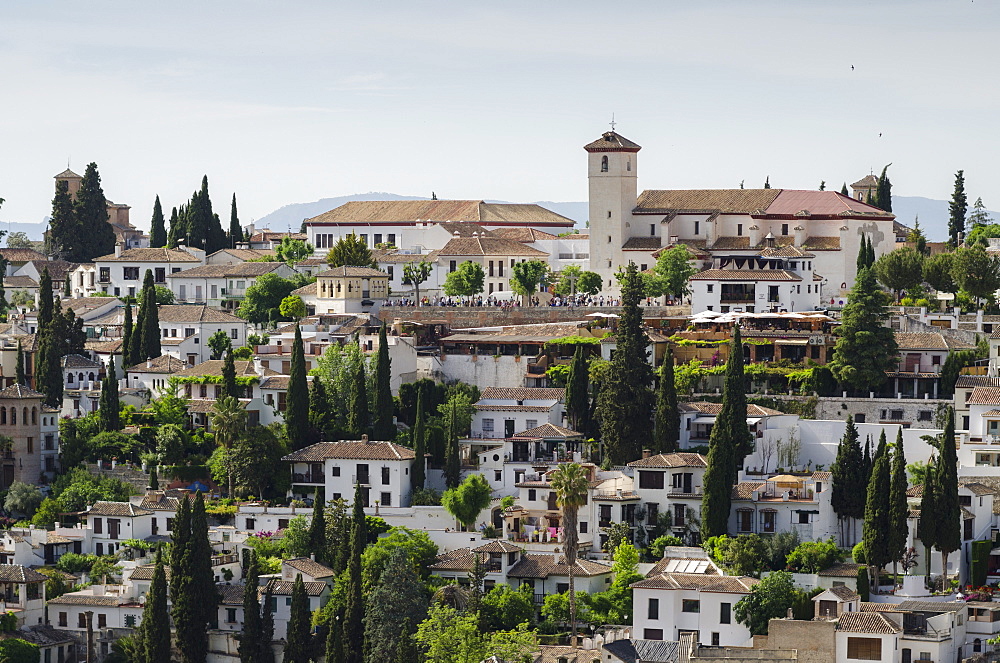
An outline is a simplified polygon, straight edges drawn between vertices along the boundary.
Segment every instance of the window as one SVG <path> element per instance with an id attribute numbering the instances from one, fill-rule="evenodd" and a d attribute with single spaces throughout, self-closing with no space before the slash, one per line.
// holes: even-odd
<path id="1" fill-rule="evenodd" d="M 495 470 L 494 473 L 494 481 L 498 483 L 502 481 L 502 470 Z"/>
<path id="2" fill-rule="evenodd" d="M 123 267 L 123 280 L 139 280 L 139 267 Z"/>
<path id="3" fill-rule="evenodd" d="M 98 619 L 98 628 L 107 628 L 107 617 L 105 613 L 100 613 L 97 615 Z"/>
<path id="4" fill-rule="evenodd" d="M 707 293 L 713 293 L 714 288 L 714 284 L 707 284 L 706 290 L 707 288 Z"/>
<path id="5" fill-rule="evenodd" d="M 376 233 L 373 237 L 373 241 L 375 245 L 378 245 L 383 243 L 383 235 L 380 233 Z"/>
<path id="6" fill-rule="evenodd" d="M 776 516 L 776 512 L 772 510 L 761 512 L 761 519 L 762 531 L 765 533 L 775 533 Z"/>
<path id="7" fill-rule="evenodd" d="M 588 522 L 586 521 L 580 521 L 579 526 L 580 533 L 588 533 Z"/>
<path id="8" fill-rule="evenodd" d="M 67 612 L 58 612 L 58 624 L 60 627 L 64 627 L 68 626 L 68 616 Z"/>
<path id="9" fill-rule="evenodd" d="M 609 168 L 609 163 L 608 158 L 605 154 L 605 156 L 602 156 L 601 165 L 601 172 L 608 172 Z"/>
<path id="10" fill-rule="evenodd" d="M 238 339 L 238 328 L 234 328 L 230 330 L 230 335 L 231 339 L 235 340 Z"/>
<path id="11" fill-rule="evenodd" d="M 649 628 L 643 630 L 643 639 L 650 640 L 663 640 L 663 629 L 647 629 Z"/>
<path id="12" fill-rule="evenodd" d="M 530 419 L 526 419 L 526 429 L 529 430 L 536 428 L 538 424 L 537 420 Z"/>
<path id="13" fill-rule="evenodd" d="M 972 539 L 974 534 L 973 527 L 974 519 L 970 518 L 963 521 L 963 539 L 967 541 Z"/>
<path id="14" fill-rule="evenodd" d="M 694 234 L 696 235 L 700 234 L 700 222 L 695 220 L 694 225 Z"/>
<path id="15" fill-rule="evenodd" d="M 782 224 L 781 227 L 781 235 L 786 236 L 788 235 L 788 224 Z"/>
<path id="16" fill-rule="evenodd" d="M 96 534 L 103 534 L 103 522 L 101 518 L 95 518 L 93 524 L 93 532 Z"/>
<path id="17" fill-rule="evenodd" d="M 384 486 L 390 484 L 390 469 L 387 465 L 381 468 L 381 482 Z"/>
<path id="18" fill-rule="evenodd" d="M 226 619 L 227 623 L 235 623 L 237 620 L 236 616 L 238 611 L 234 608 L 227 608 L 227 615 Z"/>
<path id="19" fill-rule="evenodd" d="M 133 628 L 136 626 L 137 620 L 137 615 L 126 615 L 125 618 L 124 623 L 126 627 Z"/>
<path id="20" fill-rule="evenodd" d="M 658 471 L 647 471 L 639 470 L 639 489 L 664 489 L 664 472 Z"/>
<path id="21" fill-rule="evenodd" d="M 720 624 L 731 624 L 731 603 L 720 603 L 720 616 L 719 620 Z"/>
<path id="22" fill-rule="evenodd" d="M 903 420 L 903 410 L 891 410 L 890 414 L 890 418 L 895 421 Z"/>
<path id="23" fill-rule="evenodd" d="M 682 599 L 682 612 L 689 613 L 700 613 L 700 600 L 692 599 Z"/>
<path id="24" fill-rule="evenodd" d="M 737 520 L 738 532 L 743 533 L 747 533 L 752 532 L 752 510 L 746 509 L 739 509 L 737 512 Z"/>
<path id="25" fill-rule="evenodd" d="M 78 628 L 86 628 L 87 624 L 86 623 L 86 617 L 85 613 L 78 613 Z"/>
<path id="26" fill-rule="evenodd" d="M 457 261 L 453 260 L 452 259 L 449 263 L 449 272 L 455 272 L 457 268 Z"/>
<path id="27" fill-rule="evenodd" d="M 154 282 L 161 284 L 165 282 L 165 268 L 158 267 L 154 269 Z"/>
<path id="28" fill-rule="evenodd" d="M 34 450 L 33 437 L 27 437 L 26 440 L 27 454 L 33 454 Z"/>
<path id="29" fill-rule="evenodd" d="M 393 233 L 389 233 L 387 236 L 387 240 L 389 244 L 395 246 L 396 240 L 396 235 Z"/>
<path id="30" fill-rule="evenodd" d="M 249 531 L 254 531 L 255 529 L 255 519 L 253 518 L 247 518 L 246 521 L 246 527 L 245 529 Z"/>
<path id="31" fill-rule="evenodd" d="M 289 520 L 287 519 L 279 519 L 278 522 L 278 529 L 281 530 L 287 529 L 289 524 Z"/>
<path id="32" fill-rule="evenodd" d="M 711 632 L 711 645 L 716 647 L 720 646 L 720 634 L 717 632 Z"/>
<path id="33" fill-rule="evenodd" d="M 494 432 L 494 420 L 491 418 L 487 418 L 482 420 L 482 428 L 483 432 Z"/>
<path id="34" fill-rule="evenodd" d="M 743 233 L 743 224 L 737 224 L 737 235 L 742 237 Z"/>
<path id="35" fill-rule="evenodd" d="M 654 598 L 650 598 L 648 601 L 647 618 L 651 620 L 659 619 L 659 599 Z"/>
<path id="36" fill-rule="evenodd" d="M 959 495 L 959 502 L 960 506 L 972 507 L 972 496 L 968 495 Z"/>
<path id="37" fill-rule="evenodd" d="M 880 638 L 848 637 L 848 645 L 847 658 L 858 660 L 881 660 L 881 646 L 882 642 Z"/>
<path id="38" fill-rule="evenodd" d="M 855 414 L 854 420 L 856 424 L 861 423 L 866 423 L 866 415 L 863 413 L 859 413 Z"/>
<path id="39" fill-rule="evenodd" d="M 528 501 L 536 501 L 536 490 L 534 489 L 529 489 L 528 494 Z"/>
<path id="40" fill-rule="evenodd" d="M 655 236 L 655 224 L 650 224 L 650 236 Z"/>

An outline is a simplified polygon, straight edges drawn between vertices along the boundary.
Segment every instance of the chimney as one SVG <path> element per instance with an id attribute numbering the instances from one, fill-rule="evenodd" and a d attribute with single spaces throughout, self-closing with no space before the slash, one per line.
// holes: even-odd
<path id="1" fill-rule="evenodd" d="M 805 229 L 802 225 L 798 225 L 794 228 L 795 236 L 795 245 L 799 246 L 803 245 L 806 239 Z"/>
<path id="2" fill-rule="evenodd" d="M 362 439 L 360 440 L 364 443 L 368 443 L 369 439 L 367 434 L 362 434 Z"/>
<path id="3" fill-rule="evenodd" d="M 645 459 L 649 458 L 651 455 L 651 450 L 649 449 L 643 449 L 642 452 L 642 458 Z"/>
<path id="4" fill-rule="evenodd" d="M 122 243 L 118 242 L 116 242 L 114 252 L 115 257 L 120 257 L 122 253 L 122 249 L 123 249 Z"/>
<path id="5" fill-rule="evenodd" d="M 755 247 L 759 245 L 761 240 L 760 229 L 758 225 L 754 224 L 748 228 L 749 234 L 750 246 Z"/>

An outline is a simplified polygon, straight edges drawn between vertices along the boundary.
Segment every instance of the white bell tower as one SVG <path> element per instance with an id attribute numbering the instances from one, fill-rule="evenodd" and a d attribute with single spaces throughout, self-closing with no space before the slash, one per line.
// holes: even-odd
<path id="1" fill-rule="evenodd" d="M 597 140 L 583 147 L 588 153 L 590 269 L 602 276 L 603 282 L 602 292 L 618 293 L 619 289 L 614 273 L 625 264 L 622 246 L 632 233 L 630 225 L 637 200 L 637 153 L 642 147 L 615 132 L 612 126 L 612 131 L 606 132 Z"/>

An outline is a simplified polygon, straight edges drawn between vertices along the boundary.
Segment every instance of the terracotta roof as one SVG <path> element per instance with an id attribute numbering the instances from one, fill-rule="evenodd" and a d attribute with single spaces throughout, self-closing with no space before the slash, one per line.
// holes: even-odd
<path id="1" fill-rule="evenodd" d="M 227 605 L 241 606 L 243 602 L 245 588 L 245 584 L 229 584 L 221 583 L 216 585 L 217 590 L 220 596 L 220 604 Z"/>
<path id="2" fill-rule="evenodd" d="M 21 248 L 0 248 L 0 254 L 7 262 L 14 263 L 24 263 L 37 260 L 46 261 L 46 256 L 33 249 Z"/>
<path id="3" fill-rule="evenodd" d="M 565 389 L 561 388 L 546 388 L 528 387 L 516 388 L 494 387 L 488 387 L 481 393 L 480 401 L 485 400 L 561 400 L 565 395 Z"/>
<path id="4" fill-rule="evenodd" d="M 524 554 L 507 572 L 507 577 L 520 578 L 546 578 L 551 575 L 562 576 L 569 576 L 569 565 L 566 564 L 564 556 L 540 554 Z M 578 558 L 574 570 L 574 575 L 578 577 L 590 577 L 604 574 L 608 574 L 612 572 L 610 565 Z"/>
<path id="5" fill-rule="evenodd" d="M 526 227 L 505 227 L 490 231 L 490 236 L 528 243 L 541 240 L 557 239 L 556 235 L 532 228 Z"/>
<path id="6" fill-rule="evenodd" d="M 960 476 L 959 481 L 960 485 L 964 487 L 977 496 L 996 495 L 995 490 L 992 488 L 976 481 L 966 481 L 966 478 Z"/>
<path id="7" fill-rule="evenodd" d="M 61 179 L 82 179 L 82 177 L 68 168 L 54 177 L 54 179 L 60 180 Z"/>
<path id="8" fill-rule="evenodd" d="M 802 246 L 811 250 L 840 250 L 841 244 L 840 237 L 811 236 L 806 238 Z"/>
<path id="9" fill-rule="evenodd" d="M 173 374 L 180 377 L 215 376 L 221 377 L 225 362 L 224 360 L 209 360 L 188 368 Z M 237 376 L 255 376 L 259 377 L 255 370 L 254 362 L 251 360 L 235 360 L 233 361 Z M 276 375 L 276 372 L 269 369 L 264 369 L 264 375 Z"/>
<path id="10" fill-rule="evenodd" d="M 752 481 L 746 482 L 738 482 L 733 488 L 732 493 L 732 500 L 752 500 L 754 492 L 758 491 L 764 488 L 766 484 L 765 482 Z"/>
<path id="11" fill-rule="evenodd" d="M 114 607 L 125 604 L 130 602 L 130 599 L 116 595 L 101 595 L 97 596 L 80 592 L 74 592 L 65 594 L 47 601 L 48 604 L 69 605 L 105 606 Z"/>
<path id="12" fill-rule="evenodd" d="M 437 250 L 422 254 L 418 253 L 402 253 L 397 250 L 382 251 L 373 249 L 372 253 L 373 259 L 378 263 L 384 263 L 399 264 L 412 263 L 424 261 L 433 263 L 437 260 L 438 252 Z"/>
<path id="13" fill-rule="evenodd" d="M 61 281 L 65 280 L 66 274 L 82 264 L 63 260 L 49 260 L 42 258 L 30 261 L 41 276 L 43 270 L 48 269 L 51 278 L 55 281 Z"/>
<path id="14" fill-rule="evenodd" d="M 161 356 L 133 366 L 126 369 L 126 372 L 166 374 L 172 374 L 182 370 L 186 367 L 186 363 L 170 355 L 161 355 Z"/>
<path id="15" fill-rule="evenodd" d="M 320 277 L 345 277 L 354 278 L 377 277 L 384 277 L 388 278 L 388 274 L 380 270 L 368 267 L 354 266 L 341 266 L 317 273 L 315 276 Z"/>
<path id="16" fill-rule="evenodd" d="M 654 251 L 661 248 L 661 241 L 659 237 L 643 237 L 631 237 L 626 240 L 622 247 L 623 250 L 633 250 Z"/>
<path id="17" fill-rule="evenodd" d="M 631 141 L 612 130 L 608 132 L 603 133 L 602 137 L 584 146 L 584 149 L 589 152 L 638 152 L 641 148 L 639 145 Z"/>
<path id="18" fill-rule="evenodd" d="M 749 577 L 722 576 L 710 574 L 664 573 L 657 576 L 651 576 L 632 584 L 632 588 L 650 589 L 683 590 L 688 589 L 709 592 L 717 592 L 747 594 L 753 586 L 760 581 Z"/>
<path id="19" fill-rule="evenodd" d="M 807 258 L 811 258 L 816 256 L 792 245 L 778 247 L 766 247 L 759 253 L 763 257 Z"/>
<path id="20" fill-rule="evenodd" d="M 781 191 L 777 189 L 709 189 L 705 190 L 645 190 L 639 196 L 636 207 L 636 212 L 658 213 L 677 210 L 694 211 L 702 211 L 707 214 L 716 211 L 728 214 L 738 213 L 749 214 L 763 210 L 775 200 Z"/>
<path id="21" fill-rule="evenodd" d="M 899 609 L 898 604 L 894 604 L 877 602 L 865 602 L 863 601 L 859 603 L 859 611 L 864 612 L 906 612 Z"/>
<path id="22" fill-rule="evenodd" d="M 829 577 L 857 577 L 858 571 L 865 566 L 860 564 L 841 562 L 843 563 L 837 563 L 825 569 L 818 572 L 818 575 Z"/>
<path id="23" fill-rule="evenodd" d="M 694 410 L 705 414 L 718 415 L 721 411 L 722 407 L 722 403 L 705 402 L 700 401 L 685 403 L 683 405 Z M 747 417 L 777 416 L 785 413 L 769 408 L 754 404 L 747 404 Z"/>
<path id="24" fill-rule="evenodd" d="M 779 189 L 779 195 L 767 206 L 765 213 L 769 216 L 788 216 L 833 217 L 858 216 L 895 218 L 892 214 L 871 205 L 843 195 L 838 191 L 832 191 Z"/>
<path id="25" fill-rule="evenodd" d="M 894 634 L 900 631 L 900 627 L 879 612 L 846 612 L 841 615 L 837 622 L 837 630 L 857 633 L 880 634 Z"/>
<path id="26" fill-rule="evenodd" d="M 832 472 L 828 471 L 815 471 L 812 475 L 811 479 L 815 481 L 832 481 Z"/>
<path id="27" fill-rule="evenodd" d="M 513 256 L 548 257 L 547 253 L 511 239 L 488 237 L 459 237 L 450 239 L 438 252 L 440 257 L 460 256 Z"/>
<path id="28" fill-rule="evenodd" d="M 294 290 L 293 290 L 291 294 L 300 295 L 318 295 L 318 283 L 315 281 L 311 283 Z"/>
<path id="29" fill-rule="evenodd" d="M 128 502 L 118 502 L 98 501 L 83 515 L 90 516 L 118 516 L 129 517 L 151 515 L 151 511 L 139 507 Z"/>
<path id="30" fill-rule="evenodd" d="M 878 178 L 871 174 L 864 177 L 858 181 L 850 185 L 853 188 L 869 188 L 877 186 Z"/>
<path id="31" fill-rule="evenodd" d="M 335 573 L 334 570 L 307 557 L 287 559 L 283 563 L 306 575 L 317 579 L 334 577 Z"/>
<path id="32" fill-rule="evenodd" d="M 801 281 L 803 278 L 791 271 L 780 269 L 716 269 L 712 268 L 699 272 L 690 278 L 690 280 L 720 280 L 743 281 Z"/>
<path id="33" fill-rule="evenodd" d="M 289 376 L 279 375 L 277 376 L 268 376 L 261 379 L 259 386 L 262 389 L 288 390 L 291 377 Z"/>
<path id="34" fill-rule="evenodd" d="M 972 391 L 967 400 L 967 404 L 972 405 L 1000 405 L 1000 387 L 975 387 Z"/>
<path id="35" fill-rule="evenodd" d="M 122 251 L 120 256 L 116 256 L 114 253 L 95 258 L 93 262 L 165 262 L 169 263 L 184 262 L 201 262 L 198 258 L 185 251 L 177 249 L 164 248 L 135 248 Z"/>
<path id="36" fill-rule="evenodd" d="M 373 223 L 401 225 L 421 222 L 473 222 L 487 225 L 548 226 L 573 227 L 574 221 L 535 204 L 511 204 L 487 203 L 481 200 L 418 200 L 414 201 L 351 201 L 327 212 L 306 220 L 306 224 L 364 225 Z"/>
<path id="37" fill-rule="evenodd" d="M 177 511 L 180 501 L 177 497 L 169 497 L 161 493 L 148 493 L 142 497 L 138 505 L 142 509 L 158 511 Z"/>
<path id="38" fill-rule="evenodd" d="M 665 468 L 688 467 L 707 467 L 706 458 L 700 454 L 679 452 L 681 453 L 659 454 L 650 456 L 627 464 L 628 467 L 647 468 Z"/>
<path id="39" fill-rule="evenodd" d="M 429 566 L 429 569 L 436 571 L 471 571 L 475 565 L 475 555 L 469 548 L 464 548 L 451 551 L 438 555 L 435 562 Z"/>
<path id="40" fill-rule="evenodd" d="M 233 277 L 242 278 L 259 276 L 275 271 L 286 264 L 283 262 L 241 262 L 232 264 L 210 264 L 202 265 L 167 275 L 170 278 L 222 278 Z"/>
<path id="41" fill-rule="evenodd" d="M 259 594 L 262 596 L 269 592 L 273 595 L 280 596 L 290 596 L 295 582 L 276 579 L 270 579 L 266 585 L 259 590 Z M 328 586 L 327 583 L 319 581 L 304 581 L 304 585 L 308 596 L 321 596 Z"/>
<path id="42" fill-rule="evenodd" d="M 542 405 L 534 406 L 501 405 L 485 404 L 481 405 L 477 403 L 474 408 L 481 411 L 516 412 L 551 412 L 551 407 Z"/>
<path id="43" fill-rule="evenodd" d="M 0 634 L 0 638 L 15 638 L 23 640 L 42 648 L 46 648 L 70 643 L 75 645 L 77 641 L 69 632 L 60 630 L 49 625 L 41 624 L 27 625 L 22 627 L 16 631 Z"/>
<path id="44" fill-rule="evenodd" d="M 100 353 L 115 353 L 119 352 L 123 343 L 122 338 L 110 341 L 91 340 L 85 341 L 85 349 Z"/>
<path id="45" fill-rule="evenodd" d="M 844 601 L 854 601 L 860 599 L 860 595 L 854 591 L 845 586 L 834 586 L 828 590 L 840 599 Z"/>
<path id="46" fill-rule="evenodd" d="M 322 442 L 311 445 L 285 456 L 282 460 L 294 462 L 316 462 L 328 459 L 385 460 L 411 460 L 415 458 L 413 450 L 389 441 L 338 441 L 336 442 Z"/>
<path id="47" fill-rule="evenodd" d="M 900 350 L 916 349 L 927 350 L 972 349 L 975 345 L 934 332 L 895 332 L 895 338 Z"/>
<path id="48" fill-rule="evenodd" d="M 222 249 L 208 256 L 210 258 L 224 253 L 241 260 L 246 261 L 264 257 L 274 257 L 273 251 L 254 249 L 242 249 L 236 248 L 234 249 Z"/>
<path id="49" fill-rule="evenodd" d="M 103 364 L 83 355 L 75 354 L 70 354 L 62 357 L 60 361 L 63 368 L 104 368 Z"/>
<path id="50" fill-rule="evenodd" d="M 73 310 L 75 314 L 79 315 L 116 301 L 120 306 L 122 303 L 117 297 L 82 297 L 80 298 L 69 299 L 62 302 L 64 308 L 68 308 Z"/>
<path id="51" fill-rule="evenodd" d="M 906 497 L 922 497 L 923 485 L 914 485 L 916 486 L 909 487 L 906 491 Z"/>
<path id="52" fill-rule="evenodd" d="M 135 568 L 129 577 L 130 581 L 143 580 L 152 581 L 155 571 L 155 564 L 145 564 Z M 171 574 L 171 566 L 164 564 L 165 578 L 169 579 Z"/>
<path id="53" fill-rule="evenodd" d="M 494 540 L 472 550 L 473 552 L 488 553 L 497 553 L 522 552 L 521 548 L 504 540 Z"/>
<path id="54" fill-rule="evenodd" d="M 531 429 L 517 433 L 512 437 L 523 438 L 573 438 L 582 437 L 583 434 L 569 429 L 546 422 L 546 423 Z"/>
<path id="55" fill-rule="evenodd" d="M 445 221 L 437 224 L 443 229 L 453 236 L 458 237 L 487 236 L 491 236 L 492 232 L 482 225 L 478 223 L 459 221 Z"/>
<path id="56" fill-rule="evenodd" d="M 10 564 L 0 564 L 0 581 L 7 582 L 42 582 L 47 580 L 47 576 L 22 565 Z"/>
<path id="57" fill-rule="evenodd" d="M 174 305 L 158 305 L 158 318 L 160 323 L 167 322 L 199 322 L 222 323 L 240 323 L 245 324 L 245 320 L 223 311 L 215 309 L 203 304 L 178 304 Z M 268 263 L 249 263 L 253 264 L 270 264 Z"/>
<path id="58" fill-rule="evenodd" d="M 0 391 L 0 399 L 40 399 L 46 397 L 42 393 L 21 384 L 14 384 Z"/>
<path id="59" fill-rule="evenodd" d="M 11 276 L 7 277 L 4 277 L 2 281 L 5 288 L 12 289 L 23 289 L 36 288 L 40 285 L 34 279 L 28 276 Z"/>

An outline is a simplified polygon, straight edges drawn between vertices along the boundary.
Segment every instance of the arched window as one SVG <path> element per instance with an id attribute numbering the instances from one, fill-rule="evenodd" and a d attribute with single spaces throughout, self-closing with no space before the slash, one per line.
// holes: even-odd
<path id="1" fill-rule="evenodd" d="M 602 157 L 601 166 L 601 172 L 608 172 L 609 168 L 609 165 L 608 158 L 606 155 Z"/>
<path id="2" fill-rule="evenodd" d="M 10 424 L 12 425 L 16 425 L 17 421 L 17 412 L 16 407 L 12 407 L 10 410 Z"/>
<path id="3" fill-rule="evenodd" d="M 22 423 L 23 425 L 27 425 L 29 420 L 29 411 L 27 407 L 23 407 L 22 418 Z"/>
<path id="4" fill-rule="evenodd" d="M 627 161 L 627 166 L 626 170 L 629 172 L 631 172 L 631 161 L 629 158 Z"/>
<path id="5" fill-rule="evenodd" d="M 84 379 L 84 375 L 82 372 L 78 374 L 78 381 L 82 383 Z"/>
<path id="6" fill-rule="evenodd" d="M 7 422 L 7 409 L 2 407 L 0 407 L 0 424 L 6 424 Z"/>
<path id="7" fill-rule="evenodd" d="M 31 411 L 31 421 L 33 425 L 37 424 L 37 408 L 33 407 Z"/>
<path id="8" fill-rule="evenodd" d="M 72 373 L 68 373 L 70 374 L 67 374 L 67 382 L 68 386 L 73 384 L 74 377 Z"/>
<path id="9" fill-rule="evenodd" d="M 96 378 L 95 374 L 92 372 L 90 372 L 89 375 L 89 380 L 92 382 L 94 382 Z"/>

